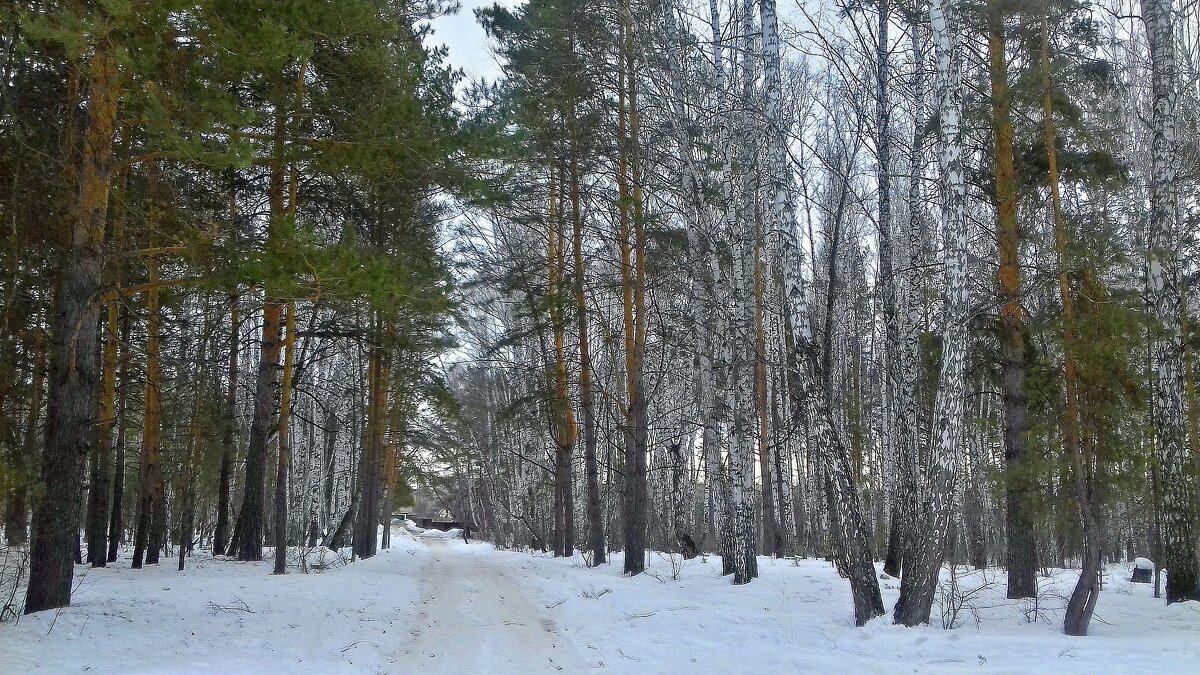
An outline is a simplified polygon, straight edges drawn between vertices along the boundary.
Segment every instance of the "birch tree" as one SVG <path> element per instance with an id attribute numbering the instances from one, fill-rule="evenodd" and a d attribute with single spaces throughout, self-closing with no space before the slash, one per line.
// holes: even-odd
<path id="1" fill-rule="evenodd" d="M 931 0 L 930 19 L 936 53 L 939 125 L 941 142 L 940 165 L 943 199 L 941 217 L 945 240 L 944 283 L 942 315 L 942 359 L 936 396 L 933 433 L 930 450 L 929 503 L 918 521 L 920 528 L 912 533 L 912 556 L 906 556 L 906 571 L 902 578 L 901 593 L 894 610 L 894 621 L 911 627 L 928 621 L 949 532 L 965 405 L 964 373 L 967 348 L 966 329 L 970 310 L 967 277 L 968 232 L 965 217 L 965 180 L 961 140 L 962 108 L 962 87 L 957 20 L 944 0 Z"/>
<path id="2" fill-rule="evenodd" d="M 1148 177 L 1150 206 L 1146 247 L 1146 297 L 1155 325 L 1151 359 L 1155 432 L 1162 470 L 1163 548 L 1165 566 L 1169 571 L 1166 592 L 1167 603 L 1200 598 L 1197 567 L 1196 544 L 1192 513 L 1196 502 L 1196 482 L 1189 464 L 1183 412 L 1183 358 L 1181 312 L 1183 308 L 1179 290 L 1178 233 L 1179 212 L 1177 183 L 1182 161 L 1179 148 L 1177 111 L 1179 85 L 1176 62 L 1175 8 L 1172 0 L 1142 0 L 1141 7 L 1150 49 L 1152 79 L 1150 172 Z"/>

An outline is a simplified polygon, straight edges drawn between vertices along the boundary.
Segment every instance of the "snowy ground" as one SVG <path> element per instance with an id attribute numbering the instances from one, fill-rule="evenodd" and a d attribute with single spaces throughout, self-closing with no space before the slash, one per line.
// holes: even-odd
<path id="1" fill-rule="evenodd" d="M 1031 603 L 1004 600 L 1002 574 L 968 575 L 959 580 L 968 590 L 990 581 L 965 601 L 955 630 L 941 629 L 942 612 L 935 604 L 933 626 L 915 629 L 896 628 L 885 617 L 857 630 L 852 625 L 848 586 L 825 561 L 760 560 L 761 577 L 746 587 L 734 587 L 721 577 L 717 558 L 681 562 L 653 556 L 648 574 L 630 580 L 620 577 L 620 554 L 610 566 L 588 570 L 580 557 L 570 560 L 498 551 L 485 544 L 464 544 L 461 539 L 416 537 L 397 528 L 392 548 L 371 559 L 307 574 L 269 575 L 271 563 L 239 563 L 198 554 L 181 573 L 172 561 L 136 572 L 123 563 L 102 570 L 79 567 L 74 606 L 60 612 L 48 611 L 0 626 L 0 671 L 7 673 L 310 672 L 372 672 L 521 673 L 602 671 L 649 673 L 900 672 L 1200 672 L 1200 602 L 1165 607 L 1148 586 L 1130 584 L 1125 566 L 1111 568 L 1089 638 L 1069 638 L 1060 634 L 1062 599 L 1075 577 L 1069 572 L 1044 580 L 1038 618 L 1030 622 Z M 889 608 L 898 593 L 896 581 L 885 579 L 884 600 Z M 325 554 L 326 564 L 339 562 L 337 554 Z"/>

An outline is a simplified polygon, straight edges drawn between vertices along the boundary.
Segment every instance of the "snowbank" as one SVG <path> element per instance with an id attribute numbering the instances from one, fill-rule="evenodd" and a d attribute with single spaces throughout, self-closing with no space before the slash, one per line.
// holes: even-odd
<path id="1" fill-rule="evenodd" d="M 462 534 L 462 530 L 458 528 L 454 528 L 444 531 L 433 529 L 428 529 L 417 535 L 422 538 L 429 539 L 454 539 L 461 538 Z"/>

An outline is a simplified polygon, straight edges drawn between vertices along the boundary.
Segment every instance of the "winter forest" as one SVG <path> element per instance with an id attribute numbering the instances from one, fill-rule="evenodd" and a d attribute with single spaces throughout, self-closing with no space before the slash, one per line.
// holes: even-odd
<path id="1" fill-rule="evenodd" d="M 460 6 L 457 0 L 2 0 L 0 33 L 0 668 L 118 672 L 283 672 L 322 667 L 332 672 L 670 672 L 925 671 L 1184 672 L 1200 667 L 1200 199 L 1200 3 L 1175 0 L 534 0 Z"/>

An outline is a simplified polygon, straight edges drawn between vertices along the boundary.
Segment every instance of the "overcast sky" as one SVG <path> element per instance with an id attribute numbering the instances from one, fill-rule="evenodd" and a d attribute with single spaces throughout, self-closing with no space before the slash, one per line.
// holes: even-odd
<path id="1" fill-rule="evenodd" d="M 439 18 L 432 23 L 434 33 L 429 39 L 429 43 L 436 45 L 445 44 L 449 49 L 449 60 L 452 65 L 463 69 L 470 80 L 485 77 L 492 80 L 500 75 L 500 70 L 495 58 L 490 42 L 477 22 L 474 15 L 474 8 L 493 5 L 496 0 L 462 0 L 463 7 L 457 15 Z M 500 4 L 510 6 L 523 4 L 522 0 L 501 0 Z"/>

